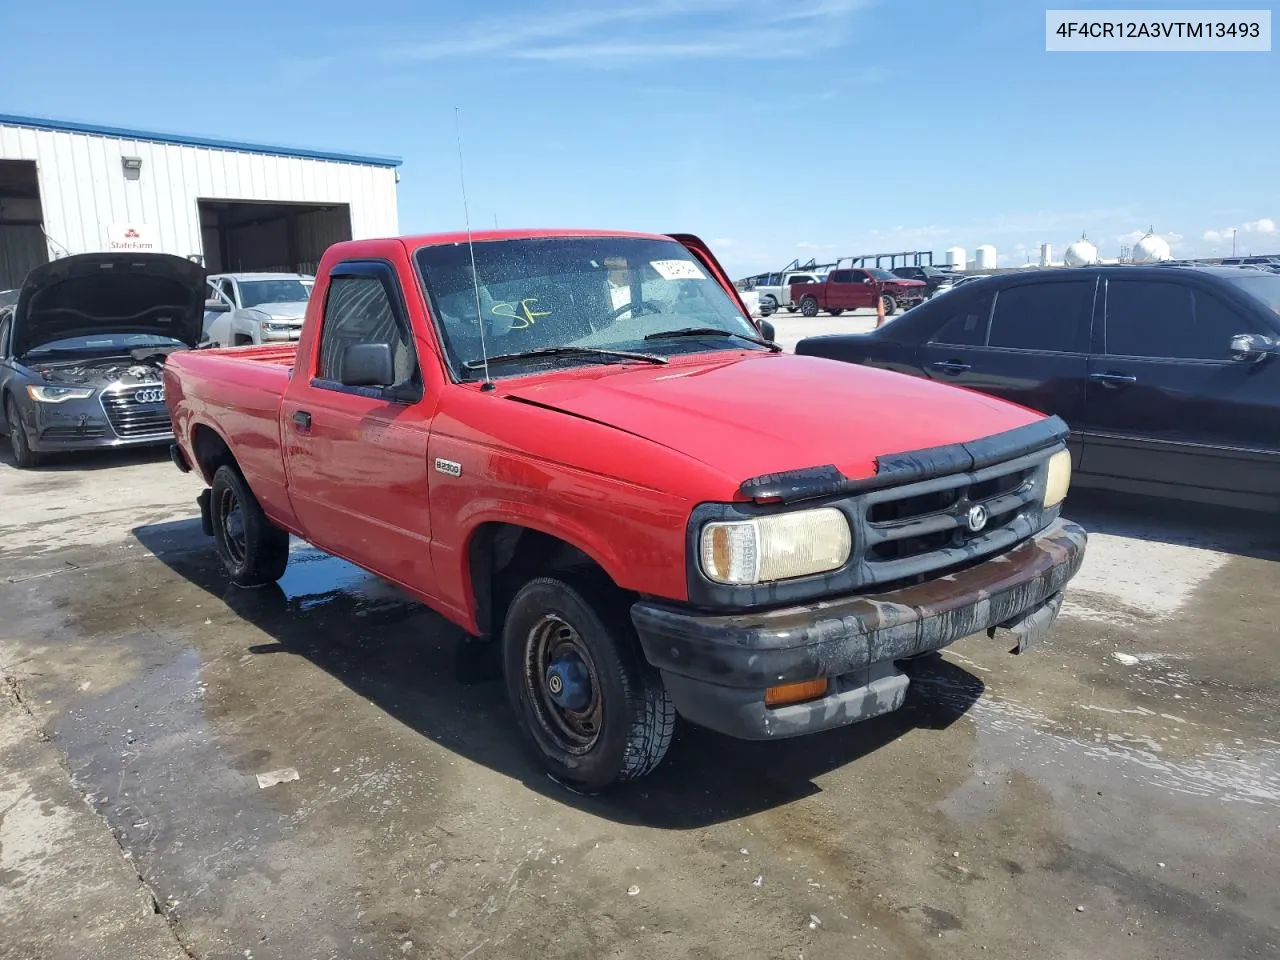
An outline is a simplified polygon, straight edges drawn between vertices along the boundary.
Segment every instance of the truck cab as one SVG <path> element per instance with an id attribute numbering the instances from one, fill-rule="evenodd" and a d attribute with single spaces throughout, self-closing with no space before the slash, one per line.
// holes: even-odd
<path id="1" fill-rule="evenodd" d="M 789 271 L 767 275 L 754 287 L 759 299 L 759 311 L 761 315 L 767 317 L 781 309 L 785 309 L 794 314 L 798 308 L 793 299 L 791 290 L 793 286 L 822 282 L 822 275 L 815 271 Z"/>
<path id="2" fill-rule="evenodd" d="M 299 338 L 307 302 L 315 279 L 310 275 L 286 273 L 234 273 L 209 275 L 204 330 L 206 339 L 214 345 L 224 347 L 295 341 Z"/>
<path id="3" fill-rule="evenodd" d="M 805 317 L 812 317 L 823 311 L 837 317 L 847 310 L 875 308 L 878 300 L 882 303 L 886 317 L 892 315 L 902 308 L 910 308 L 926 299 L 926 286 L 922 281 L 902 279 L 887 271 L 877 268 L 859 268 L 830 270 L 821 283 L 791 287 L 791 297 Z"/>

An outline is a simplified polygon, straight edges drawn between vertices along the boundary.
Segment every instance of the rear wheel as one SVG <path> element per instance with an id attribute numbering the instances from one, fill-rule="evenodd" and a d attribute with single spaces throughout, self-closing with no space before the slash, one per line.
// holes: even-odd
<path id="1" fill-rule="evenodd" d="M 793 314 L 797 312 L 798 308 L 793 305 L 789 305 L 785 308 L 788 313 Z"/>
<path id="2" fill-rule="evenodd" d="M 40 454 L 32 450 L 27 433 L 19 415 L 15 401 L 11 397 L 6 400 L 5 407 L 5 412 L 11 446 L 17 467 L 24 469 L 38 466 L 41 460 Z"/>
<path id="3" fill-rule="evenodd" d="M 897 304 L 893 297 L 886 295 L 881 298 L 883 305 L 884 313 L 887 317 L 893 315 L 897 309 Z"/>
<path id="4" fill-rule="evenodd" d="M 648 774 L 664 758 L 674 730 L 675 710 L 656 671 L 643 661 L 624 601 L 612 588 L 575 578 L 535 578 L 519 589 L 509 607 L 503 629 L 504 671 L 510 702 L 539 759 L 553 778 L 577 789 L 591 791 Z"/>
<path id="5" fill-rule="evenodd" d="M 284 574 L 289 558 L 289 537 L 287 532 L 274 525 L 267 517 L 242 476 L 233 466 L 225 465 L 218 468 L 213 478 L 211 496 L 211 516 L 217 550 L 232 581 L 241 587 L 256 587 L 277 581 Z"/>
<path id="6" fill-rule="evenodd" d="M 800 304 L 800 310 L 803 316 L 808 317 L 816 317 L 819 312 L 819 307 L 815 298 L 811 297 L 804 297 Z"/>
<path id="7" fill-rule="evenodd" d="M 836 317 L 840 316 L 844 311 L 842 308 L 840 309 L 832 309 L 827 311 L 830 316 Z"/>

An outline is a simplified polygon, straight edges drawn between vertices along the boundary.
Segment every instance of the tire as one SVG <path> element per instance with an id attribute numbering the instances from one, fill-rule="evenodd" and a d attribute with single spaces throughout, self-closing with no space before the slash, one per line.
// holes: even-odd
<path id="1" fill-rule="evenodd" d="M 812 297 L 804 297 L 800 304 L 800 311 L 803 316 L 811 318 L 817 316 L 819 312 L 819 307 L 817 301 Z"/>
<path id="2" fill-rule="evenodd" d="M 14 400 L 10 396 L 5 403 L 5 411 L 10 443 L 16 466 L 21 469 L 26 469 L 37 467 L 42 459 L 41 454 L 32 450 L 25 428 L 22 423 Z"/>
<path id="3" fill-rule="evenodd" d="M 842 307 L 841 309 L 833 309 L 826 311 L 830 316 L 837 317 L 843 314 L 844 311 Z"/>
<path id="4" fill-rule="evenodd" d="M 553 778 L 574 789 L 590 792 L 649 774 L 664 758 L 674 732 L 675 710 L 658 674 L 643 659 L 623 600 L 610 585 L 602 588 L 576 577 L 532 579 L 518 590 L 507 611 L 502 638 L 505 681 L 511 704 L 535 755 Z M 575 679 L 553 674 L 551 668 L 568 664 L 581 668 Z M 587 700 L 558 705 L 552 697 L 575 694 Z"/>
<path id="5" fill-rule="evenodd" d="M 893 297 L 886 295 L 881 298 L 884 305 L 884 310 L 885 316 L 892 316 L 897 310 L 897 304 Z"/>
<path id="6" fill-rule="evenodd" d="M 289 534 L 269 521 L 240 472 L 232 465 L 222 465 L 215 473 L 212 484 L 211 509 L 215 543 L 218 554 L 233 583 L 242 587 L 257 587 L 276 582 L 284 574 L 289 558 Z"/>
<path id="7" fill-rule="evenodd" d="M 789 305 L 785 307 L 785 308 L 788 313 L 795 314 L 799 308 L 793 305 Z"/>
<path id="8" fill-rule="evenodd" d="M 244 346 L 253 345 L 254 342 L 251 336 L 244 334 L 236 334 L 234 337 L 234 341 L 233 346 L 237 347 Z"/>
<path id="9" fill-rule="evenodd" d="M 766 296 L 760 300 L 759 309 L 762 316 L 767 317 L 778 311 L 778 305 L 776 299 L 771 296 Z"/>

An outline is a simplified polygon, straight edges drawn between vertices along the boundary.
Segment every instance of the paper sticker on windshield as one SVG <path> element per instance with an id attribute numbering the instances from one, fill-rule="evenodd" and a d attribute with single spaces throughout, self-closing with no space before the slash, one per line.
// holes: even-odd
<path id="1" fill-rule="evenodd" d="M 662 278 L 668 280 L 706 280 L 707 278 L 698 265 L 690 261 L 682 260 L 661 260 L 657 261 L 651 261 L 651 265 Z"/>

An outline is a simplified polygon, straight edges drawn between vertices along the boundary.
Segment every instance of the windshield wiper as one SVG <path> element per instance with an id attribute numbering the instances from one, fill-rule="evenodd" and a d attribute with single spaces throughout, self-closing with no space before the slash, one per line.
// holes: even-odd
<path id="1" fill-rule="evenodd" d="M 721 328 L 705 327 L 692 327 L 673 330 L 662 331 L 646 335 L 644 339 L 648 341 L 712 335 L 739 339 L 768 348 L 774 352 L 782 352 L 782 347 L 776 343 L 746 334 Z"/>
<path id="2" fill-rule="evenodd" d="M 490 365 L 532 358 L 562 356 L 576 356 L 607 359 L 624 359 L 662 365 L 669 363 L 665 357 L 644 353 L 583 346 L 563 345 L 564 346 L 546 347 L 488 357 L 486 362 Z M 482 359 L 465 361 L 462 366 L 468 370 L 476 370 L 485 368 L 486 361 Z"/>

